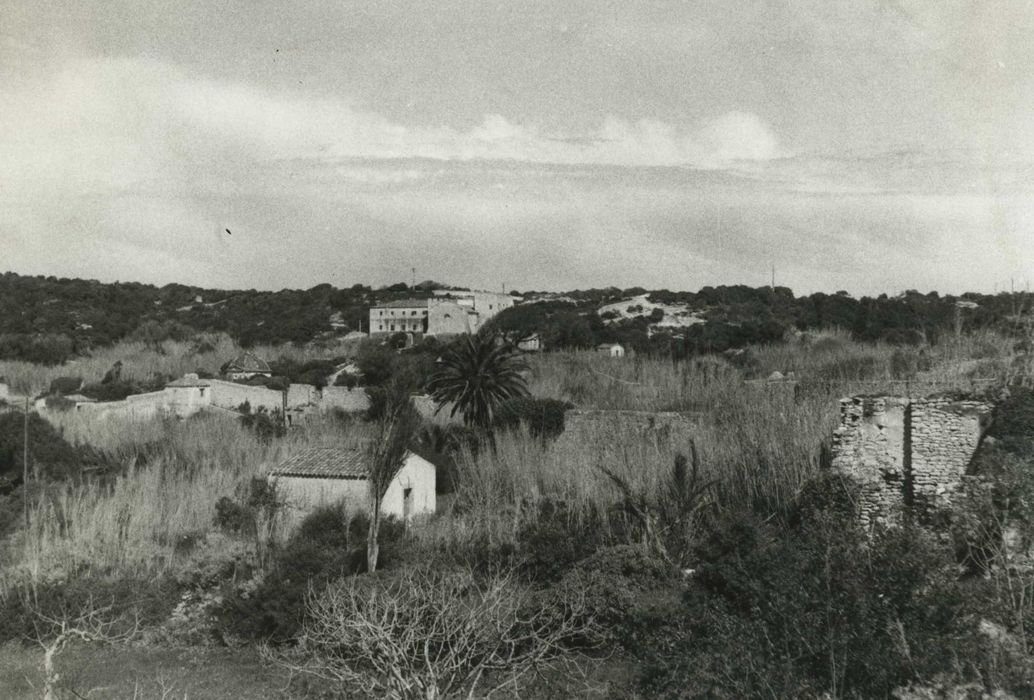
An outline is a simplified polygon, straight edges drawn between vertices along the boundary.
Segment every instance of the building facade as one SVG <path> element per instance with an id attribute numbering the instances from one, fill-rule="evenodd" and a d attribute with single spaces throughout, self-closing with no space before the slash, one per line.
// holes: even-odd
<path id="1" fill-rule="evenodd" d="M 371 499 L 366 456 L 362 450 L 339 447 L 310 447 L 282 462 L 269 473 L 268 481 L 276 490 L 277 495 L 288 511 L 289 518 L 295 520 L 321 506 L 342 505 L 349 514 L 369 511 Z M 413 453 L 409 453 L 402 467 L 392 480 L 382 501 L 381 513 L 407 521 L 416 516 L 434 514 L 436 507 L 436 468 L 432 463 Z"/>
<path id="2" fill-rule="evenodd" d="M 369 330 L 371 335 L 398 333 L 426 334 L 431 336 L 475 333 L 491 318 L 500 312 L 515 305 L 518 300 L 511 295 L 479 291 L 435 290 L 434 297 L 427 299 L 407 299 L 383 303 L 370 307 Z"/>

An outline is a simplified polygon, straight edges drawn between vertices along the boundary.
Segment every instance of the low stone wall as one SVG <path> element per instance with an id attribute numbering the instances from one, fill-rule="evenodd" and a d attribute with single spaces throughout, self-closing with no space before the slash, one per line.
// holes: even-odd
<path id="1" fill-rule="evenodd" d="M 327 386 L 315 396 L 316 404 L 322 411 L 337 408 L 350 412 L 358 412 L 365 411 L 370 405 L 370 399 L 364 388 L 354 388 Z"/>
<path id="2" fill-rule="evenodd" d="M 556 448 L 594 446 L 604 449 L 619 448 L 634 441 L 653 440 L 678 445 L 688 445 L 695 433 L 699 415 L 690 413 L 611 410 L 589 410 L 571 409 L 566 412 L 564 418 L 564 431 L 557 440 Z"/>
<path id="3" fill-rule="evenodd" d="M 247 401 L 253 412 L 263 407 L 269 412 L 283 410 L 284 400 L 284 392 L 260 386 L 254 386 L 214 379 L 211 380 L 212 404 L 218 407 L 234 410 Z"/>

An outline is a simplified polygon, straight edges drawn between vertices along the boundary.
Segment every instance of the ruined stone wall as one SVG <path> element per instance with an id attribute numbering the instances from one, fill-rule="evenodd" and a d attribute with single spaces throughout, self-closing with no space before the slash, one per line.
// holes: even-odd
<path id="1" fill-rule="evenodd" d="M 855 397 L 840 400 L 841 426 L 834 432 L 832 468 L 853 478 L 861 486 L 859 514 L 864 525 L 897 518 L 904 504 L 906 473 L 906 429 L 908 400 L 896 397 Z"/>
<path id="2" fill-rule="evenodd" d="M 911 404 L 911 421 L 912 425 L 911 456 L 912 486 L 914 497 L 929 503 L 950 499 L 951 494 L 958 489 L 969 464 L 989 423 L 992 407 L 990 403 L 972 400 L 956 401 L 949 398 L 914 399 Z"/>
<path id="3" fill-rule="evenodd" d="M 902 397 L 881 396 L 845 398 L 840 401 L 841 424 L 834 433 L 832 448 L 832 468 L 854 479 L 861 486 L 859 517 L 865 525 L 896 520 L 903 507 L 919 503 L 930 504 L 948 500 L 962 485 L 970 462 L 989 424 L 992 406 L 989 402 L 935 397 L 914 400 Z"/>

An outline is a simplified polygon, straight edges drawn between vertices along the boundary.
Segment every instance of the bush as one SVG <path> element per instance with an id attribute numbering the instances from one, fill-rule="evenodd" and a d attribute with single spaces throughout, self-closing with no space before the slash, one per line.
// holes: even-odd
<path id="1" fill-rule="evenodd" d="M 106 617 L 114 618 L 122 615 L 139 617 L 142 626 L 157 624 L 166 620 L 176 603 L 179 591 L 176 583 L 170 578 L 144 579 L 129 577 L 114 579 L 96 574 L 86 574 L 59 581 L 14 589 L 0 607 L 0 645 L 11 640 L 32 641 L 55 634 L 55 621 L 77 617 L 90 609 L 110 607 Z"/>
<path id="2" fill-rule="evenodd" d="M 281 643 L 293 639 L 300 630 L 303 620 L 306 594 L 314 587 L 318 587 L 334 578 L 362 573 L 366 570 L 366 536 L 369 520 L 363 513 L 349 519 L 340 507 L 324 507 L 314 511 L 303 520 L 296 531 L 277 554 L 270 570 L 257 586 L 250 592 L 231 591 L 216 613 L 222 632 L 238 636 Z M 397 552 L 405 531 L 405 525 L 393 518 L 387 518 L 381 522 L 379 567 L 390 567 L 397 558 Z"/>
<path id="3" fill-rule="evenodd" d="M 547 501 L 540 506 L 536 517 L 523 525 L 516 535 L 516 553 L 520 562 L 519 571 L 523 577 L 532 582 L 541 584 L 557 582 L 578 562 L 590 556 L 605 543 L 603 533 L 607 531 L 597 519 L 584 516 L 573 516 L 563 504 Z"/>
<path id="4" fill-rule="evenodd" d="M 681 613 L 681 595 L 685 585 L 676 571 L 641 547 L 630 545 L 619 545 L 603 548 L 577 564 L 563 578 L 560 584 L 561 591 L 584 591 L 586 613 L 595 619 L 600 637 L 592 642 L 617 643 L 633 652 L 643 639 L 652 637 L 667 625 L 667 621 Z"/>
<path id="5" fill-rule="evenodd" d="M 811 519 L 807 527 L 782 531 L 747 517 L 731 518 L 715 530 L 699 550 L 702 560 L 685 599 L 684 618 L 666 631 L 664 637 L 644 645 L 641 654 L 646 662 L 644 689 L 651 693 L 748 697 L 816 697 L 836 692 L 841 697 L 888 697 L 894 688 L 940 673 L 955 672 L 955 658 L 966 658 L 975 630 L 963 624 L 967 616 L 967 600 L 956 579 L 952 552 L 919 530 L 903 528 L 876 533 L 870 542 L 850 521 L 830 515 Z"/>
<path id="6" fill-rule="evenodd" d="M 563 432 L 565 411 L 575 407 L 571 403 L 555 399 L 531 397 L 521 397 L 504 401 L 497 410 L 494 417 L 494 427 L 501 429 L 516 429 L 523 424 L 533 436 L 544 438 L 554 438 Z"/>
<path id="7" fill-rule="evenodd" d="M 62 376 L 52 380 L 49 387 L 49 394 L 59 394 L 64 395 L 77 393 L 83 384 L 83 377 Z"/>
<path id="8" fill-rule="evenodd" d="M 512 687 L 516 680 L 565 652 L 572 642 L 585 635 L 592 622 L 586 622 L 578 598 L 566 599 L 556 596 L 534 596 L 504 572 L 480 578 L 468 570 L 446 570 L 424 567 L 389 574 L 335 581 L 309 599 L 306 623 L 298 650 L 281 655 L 281 661 L 293 670 L 335 680 L 349 697 L 488 697 L 504 687 Z"/>

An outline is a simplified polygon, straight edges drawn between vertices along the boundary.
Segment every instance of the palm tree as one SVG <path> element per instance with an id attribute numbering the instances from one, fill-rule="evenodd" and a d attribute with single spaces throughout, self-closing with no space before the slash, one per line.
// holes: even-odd
<path id="1" fill-rule="evenodd" d="M 528 388 L 523 373 L 528 368 L 513 346 L 497 343 L 495 336 L 467 335 L 445 352 L 439 362 L 439 368 L 432 376 L 428 386 L 429 394 L 442 406 L 449 402 L 454 403 L 451 415 L 462 412 L 465 424 L 485 429 L 490 426 L 493 415 L 501 403 L 509 399 L 528 395 Z"/>

